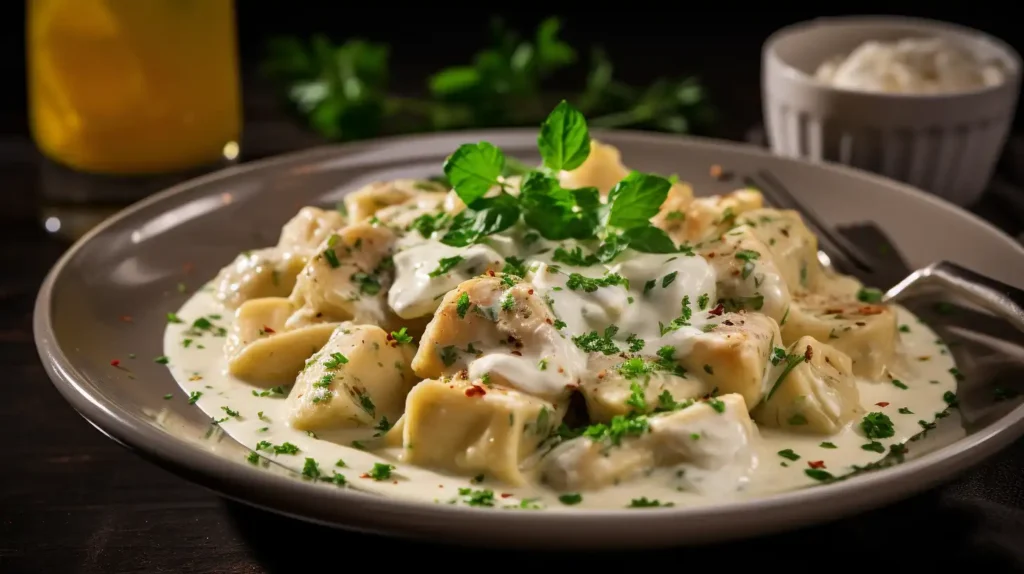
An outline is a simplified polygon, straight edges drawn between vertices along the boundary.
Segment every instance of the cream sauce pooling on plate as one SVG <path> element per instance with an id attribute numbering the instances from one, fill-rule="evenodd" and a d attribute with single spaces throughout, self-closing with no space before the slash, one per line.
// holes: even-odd
<path id="1" fill-rule="evenodd" d="M 300 473 L 314 474 L 307 460 L 313 459 L 320 477 L 343 475 L 347 484 L 360 490 L 427 501 L 487 506 L 488 491 L 494 492 L 493 506 L 515 508 L 566 508 L 559 493 L 538 487 L 514 488 L 485 479 L 481 482 L 402 464 L 399 449 L 384 446 L 373 431 L 361 430 L 313 434 L 291 428 L 286 421 L 285 394 L 258 388 L 229 376 L 222 350 L 224 339 L 215 335 L 216 326 L 227 328 L 232 313 L 220 306 L 208 288 L 196 294 L 176 314 L 184 323 L 168 325 L 164 344 L 170 370 L 185 393 L 197 398 L 195 403 L 237 441 L 259 453 L 256 464 L 279 464 Z M 862 448 L 870 443 L 854 423 L 832 437 L 803 435 L 762 427 L 752 444 L 733 448 L 749 448 L 754 456 L 753 469 L 744 468 L 750 462 L 729 450 L 726 462 L 712 461 L 705 467 L 695 465 L 678 477 L 678 469 L 657 471 L 639 480 L 595 492 L 583 492 L 572 507 L 622 508 L 641 500 L 677 505 L 693 505 L 804 488 L 818 483 L 804 471 L 822 469 L 837 477 L 882 459 L 885 454 Z M 879 440 L 886 453 L 891 445 L 903 443 L 934 422 L 935 414 L 948 408 L 943 395 L 956 389 L 951 356 L 932 330 L 901 308 L 898 321 L 908 329 L 900 334 L 905 373 L 899 381 L 907 389 L 885 382 L 858 381 L 862 404 L 872 411 L 885 413 L 893 421 L 894 437 Z M 200 318 L 208 318 L 215 328 L 198 337 L 189 334 L 191 323 Z M 373 470 L 376 463 L 396 466 L 389 478 L 375 481 Z M 693 431 L 719 437 L 722 429 L 696 427 Z M 727 424 L 726 419 L 710 419 L 713 424 Z M 295 453 L 280 446 L 295 445 Z"/>
<path id="2" fill-rule="evenodd" d="M 954 398 L 956 368 L 935 334 L 902 308 L 878 303 L 879 294 L 819 265 L 816 240 L 795 212 L 765 208 L 759 191 L 745 189 L 721 196 L 695 198 L 688 186 L 624 169 L 614 148 L 594 142 L 580 168 L 558 175 L 537 171 L 522 181 L 500 178 L 482 198 L 462 186 L 457 193 L 430 181 L 404 180 L 371 184 L 344 197 L 348 216 L 308 207 L 284 226 L 279 244 L 239 258 L 171 317 L 164 341 L 170 368 L 192 402 L 252 452 L 238 464 L 281 465 L 317 482 L 421 500 L 505 508 L 607 508 L 694 505 L 803 488 L 840 477 L 880 461 L 888 452 L 929 427 Z M 453 156 L 454 173 L 490 174 L 497 151 L 473 144 Z M 542 139 L 583 120 L 558 118 L 560 107 Z M 551 154 L 566 138 L 541 144 L 547 162 L 562 162 Z"/>

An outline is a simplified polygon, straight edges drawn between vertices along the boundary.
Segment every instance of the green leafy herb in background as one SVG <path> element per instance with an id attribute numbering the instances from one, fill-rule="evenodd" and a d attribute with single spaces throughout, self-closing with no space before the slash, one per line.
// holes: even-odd
<path id="1" fill-rule="evenodd" d="M 703 88 L 694 77 L 680 80 L 659 79 L 641 90 L 614 79 L 612 64 L 600 49 L 594 49 L 589 59 L 589 72 L 583 89 L 567 92 L 554 91 L 545 86 L 553 76 L 573 71 L 579 62 L 577 50 L 559 38 L 561 22 L 553 17 L 540 23 L 532 38 L 521 38 L 495 21 L 493 44 L 477 53 L 470 64 L 445 68 L 429 77 L 423 98 L 400 96 L 389 90 L 389 46 L 356 39 L 337 45 L 319 34 L 307 42 L 291 37 L 272 39 L 264 70 L 281 88 L 285 96 L 315 131 L 333 140 L 352 140 L 396 133 L 458 129 L 471 127 L 534 126 L 541 122 L 555 103 L 565 98 L 590 119 L 590 127 L 648 129 L 678 133 L 703 131 L 713 119 L 713 110 L 708 106 Z M 589 142 L 552 142 L 555 148 L 544 152 L 555 163 L 548 168 L 570 167 L 581 155 L 585 158 Z"/>

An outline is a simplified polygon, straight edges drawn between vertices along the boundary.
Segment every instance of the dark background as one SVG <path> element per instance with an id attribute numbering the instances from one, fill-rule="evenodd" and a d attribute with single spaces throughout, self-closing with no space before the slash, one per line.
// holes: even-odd
<path id="1" fill-rule="evenodd" d="M 659 11 L 644 3 L 608 4 L 607 10 L 588 2 L 578 12 L 516 3 L 508 7 L 486 3 L 409 5 L 408 9 L 395 2 L 315 2 L 298 0 L 285 2 L 237 1 L 240 56 L 249 93 L 264 88 L 255 72 L 268 37 L 281 34 L 307 35 L 322 32 L 339 41 L 355 36 L 392 45 L 393 83 L 398 90 L 417 90 L 430 72 L 445 66 L 464 63 L 489 40 L 489 22 L 494 15 L 527 34 L 546 16 L 560 16 L 564 24 L 563 36 L 585 54 L 587 45 L 604 45 L 623 79 L 641 85 L 659 77 L 676 77 L 695 74 L 703 79 L 712 93 L 712 102 L 724 112 L 720 136 L 742 138 L 742 128 L 760 120 L 759 70 L 761 45 L 772 32 L 785 25 L 816 17 L 855 14 L 892 14 L 941 19 L 980 29 L 1002 38 L 1020 51 L 1024 48 L 1024 34 L 1011 3 L 951 2 L 947 4 L 916 2 L 890 2 L 874 7 L 861 3 L 829 2 L 826 10 L 790 10 L 761 3 L 699 3 L 665 4 Z M 24 12 L 21 0 L 9 0 L 0 11 L 0 86 L 0 133 L 26 133 L 24 75 Z M 1019 132 L 1024 118 L 1018 117 L 1015 126 Z"/>
<path id="2" fill-rule="evenodd" d="M 41 278 L 68 244 L 43 232 L 36 203 L 38 188 L 26 117 L 23 1 L 7 0 L 0 9 L 0 373 L 0 429 L 5 452 L 0 458 L 0 572 L 298 572 L 306 570 L 396 569 L 405 558 L 435 568 L 560 567 L 567 558 L 535 553 L 486 553 L 401 542 L 326 529 L 271 515 L 224 499 L 151 465 L 99 434 L 63 402 L 42 371 L 31 336 L 31 309 Z M 715 547 L 617 556 L 570 556 L 569 567 L 589 570 L 619 562 L 629 567 L 834 569 L 845 565 L 874 570 L 911 560 L 917 571 L 959 567 L 988 572 L 1024 572 L 1024 441 L 948 485 L 879 511 L 792 534 Z M 950 3 L 946 10 L 924 3 L 887 3 L 884 8 L 857 3 L 829 3 L 830 10 L 785 11 L 776 4 L 663 4 L 659 11 L 633 2 L 608 5 L 603 11 L 592 2 L 562 13 L 565 37 L 581 51 L 598 42 L 606 48 L 622 79 L 641 85 L 658 77 L 701 76 L 723 118 L 716 135 L 738 139 L 760 120 L 760 46 L 778 27 L 818 16 L 864 13 L 909 15 L 953 21 L 997 35 L 1022 51 L 1024 38 L 1012 4 Z M 431 3 L 406 7 L 394 2 L 359 3 L 240 0 L 238 15 L 247 125 L 285 119 L 268 89 L 255 72 L 268 36 L 325 32 L 338 41 L 355 36 L 391 44 L 395 88 L 415 93 L 432 70 L 465 62 L 486 42 L 493 9 L 510 24 L 529 33 L 541 18 L 558 13 L 522 5 Z"/>

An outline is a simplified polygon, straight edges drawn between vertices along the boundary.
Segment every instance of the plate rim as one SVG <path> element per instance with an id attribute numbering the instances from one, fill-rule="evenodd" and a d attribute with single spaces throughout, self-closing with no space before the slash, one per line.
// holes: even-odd
<path id="1" fill-rule="evenodd" d="M 696 506 L 638 510 L 553 508 L 540 512 L 504 512 L 374 495 L 352 489 L 334 489 L 270 472 L 202 450 L 154 426 L 133 421 L 128 410 L 120 408 L 80 381 L 89 380 L 67 357 L 56 340 L 50 309 L 55 285 L 72 260 L 88 243 L 121 221 L 145 209 L 201 186 L 289 164 L 314 163 L 317 159 L 338 158 L 377 146 L 436 141 L 458 136 L 464 142 L 501 138 L 536 137 L 534 128 L 503 128 L 395 136 L 355 142 L 317 146 L 232 166 L 178 184 L 140 200 L 104 220 L 69 247 L 51 268 L 39 289 L 34 306 L 33 335 L 45 371 L 62 396 L 84 418 L 104 434 L 148 460 L 229 498 L 299 519 L 351 529 L 433 539 L 455 531 L 435 532 L 403 522 L 400 518 L 415 516 L 459 525 L 467 531 L 479 532 L 481 528 L 513 528 L 519 535 L 486 542 L 495 546 L 581 548 L 602 544 L 622 548 L 642 548 L 734 539 L 833 520 L 870 508 L 876 508 L 930 488 L 1003 449 L 1024 434 L 1024 403 L 1013 409 L 984 429 L 913 460 L 831 484 L 817 485 L 764 497 Z M 868 183 L 890 187 L 968 219 L 994 233 L 1024 259 L 1024 247 L 989 222 L 938 197 L 908 185 L 872 173 L 842 165 L 779 156 L 756 146 L 718 139 L 625 130 L 594 130 L 593 136 L 609 135 L 618 141 L 644 142 L 667 146 L 697 147 L 839 171 Z M 639 527 L 660 534 L 646 538 L 621 536 L 622 532 Z M 614 521 L 616 536 L 600 536 L 594 525 Z M 763 525 L 767 520 L 742 520 L 756 514 L 777 517 L 783 524 Z M 371 527 L 367 513 L 386 517 L 382 525 Z M 572 534 L 548 541 L 549 529 Z M 303 502 L 323 500 L 332 502 L 329 508 Z M 721 523 L 712 528 L 709 520 Z"/>

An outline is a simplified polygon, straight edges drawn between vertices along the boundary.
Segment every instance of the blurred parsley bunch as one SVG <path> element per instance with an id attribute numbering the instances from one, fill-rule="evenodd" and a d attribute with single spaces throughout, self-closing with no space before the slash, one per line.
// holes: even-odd
<path id="1" fill-rule="evenodd" d="M 543 121 L 553 104 L 565 98 L 590 119 L 591 127 L 645 129 L 678 133 L 702 132 L 714 121 L 714 110 L 708 103 L 704 89 L 694 77 L 679 80 L 659 79 L 642 90 L 625 84 L 614 78 L 612 64 L 598 48 L 589 57 L 589 72 L 583 89 L 569 93 L 547 90 L 544 82 L 575 67 L 579 60 L 577 50 L 559 38 L 561 21 L 549 17 L 539 25 L 531 38 L 522 38 L 495 21 L 493 44 L 477 53 L 470 64 L 445 68 L 430 76 L 427 87 L 428 98 L 406 97 L 389 92 L 389 46 L 356 39 L 337 46 L 324 36 L 314 36 L 307 43 L 293 37 L 275 38 L 269 44 L 263 71 L 278 84 L 295 109 L 315 131 L 332 140 L 353 140 L 398 133 L 491 127 L 534 126 Z"/>

